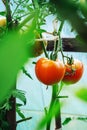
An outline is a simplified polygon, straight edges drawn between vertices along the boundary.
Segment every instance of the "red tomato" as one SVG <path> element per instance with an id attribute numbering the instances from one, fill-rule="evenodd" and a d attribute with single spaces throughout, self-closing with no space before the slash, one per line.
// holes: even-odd
<path id="1" fill-rule="evenodd" d="M 75 59 L 73 63 L 74 64 L 69 65 L 71 64 L 66 64 L 65 67 L 66 67 L 66 71 L 62 81 L 66 83 L 72 84 L 78 82 L 81 78 L 83 74 L 84 67 L 82 62 L 76 59 Z"/>
<path id="2" fill-rule="evenodd" d="M 60 61 L 59 60 L 55 61 L 45 58 L 40 58 L 37 62 L 35 68 L 35 72 L 38 79 L 38 80 L 47 85 L 51 85 L 57 83 L 61 80 L 62 80 L 63 77 L 65 72 L 65 68 L 64 64 Z"/>

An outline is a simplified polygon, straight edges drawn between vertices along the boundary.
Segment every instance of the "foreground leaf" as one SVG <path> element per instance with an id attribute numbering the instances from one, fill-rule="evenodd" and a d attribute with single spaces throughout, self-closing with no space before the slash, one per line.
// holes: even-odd
<path id="1" fill-rule="evenodd" d="M 26 61 L 27 61 L 31 54 L 31 52 L 29 52 L 29 49 L 32 43 L 34 40 L 34 35 L 33 31 L 35 27 L 33 23 L 31 27 L 26 33 L 22 37 L 18 34 L 17 33 L 12 31 L 7 34 L 2 38 L 4 39 L 0 39 L 0 103 L 2 103 L 2 102 L 6 97 L 8 93 L 10 93 L 13 88 L 15 84 L 17 75 L 19 71 L 22 67 Z M 29 45 L 28 47 L 27 45 L 27 41 Z M 32 42 L 28 42 L 31 41 L 32 41 Z"/>
<path id="2" fill-rule="evenodd" d="M 86 102 L 87 102 L 87 88 L 82 88 L 76 92 L 76 96 L 82 100 Z"/>

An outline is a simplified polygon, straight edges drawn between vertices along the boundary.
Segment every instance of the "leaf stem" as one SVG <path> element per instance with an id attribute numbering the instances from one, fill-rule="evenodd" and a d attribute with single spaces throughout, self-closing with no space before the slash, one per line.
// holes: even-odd
<path id="1" fill-rule="evenodd" d="M 58 96 L 55 98 L 68 98 L 68 96 Z"/>
<path id="2" fill-rule="evenodd" d="M 33 78 L 31 76 L 23 66 L 22 69 L 23 73 L 31 79 L 33 80 Z"/>
<path id="3" fill-rule="evenodd" d="M 26 118 L 16 121 L 16 124 L 20 123 L 24 121 L 26 121 L 32 119 L 32 117 L 27 117 L 29 118 Z"/>
<path id="4" fill-rule="evenodd" d="M 30 20 L 35 17 L 36 12 L 35 11 L 33 12 L 22 21 L 18 26 L 18 30 L 19 30 Z"/>

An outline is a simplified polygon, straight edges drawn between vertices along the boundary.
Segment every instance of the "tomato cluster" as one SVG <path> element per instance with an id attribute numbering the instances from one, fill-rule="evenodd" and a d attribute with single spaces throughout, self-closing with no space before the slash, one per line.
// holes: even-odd
<path id="1" fill-rule="evenodd" d="M 38 79 L 38 80 L 47 85 L 51 85 L 57 83 L 62 80 L 64 83 L 68 83 L 72 84 L 78 82 L 82 76 L 83 72 L 84 69 L 83 64 L 82 62 L 78 60 L 73 60 L 75 61 L 71 64 L 67 64 L 69 63 L 64 64 L 59 60 L 54 61 L 46 58 L 40 58 L 37 62 L 35 66 L 35 72 Z"/>

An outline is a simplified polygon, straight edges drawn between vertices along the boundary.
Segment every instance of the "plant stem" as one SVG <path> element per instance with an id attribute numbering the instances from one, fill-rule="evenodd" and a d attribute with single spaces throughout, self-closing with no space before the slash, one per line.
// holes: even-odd
<path id="1" fill-rule="evenodd" d="M 32 0 L 32 1 L 34 8 L 39 8 L 39 4 L 38 4 L 37 0 Z"/>
<path id="2" fill-rule="evenodd" d="M 34 8 L 39 10 L 39 5 L 37 1 L 36 0 L 32 0 L 32 1 Z M 46 58 L 49 58 L 48 55 L 47 51 L 45 47 L 44 42 L 42 42 L 42 45 L 44 53 Z M 37 23 L 39 30 L 40 28 L 40 26 L 37 19 Z M 40 36 L 42 37 L 41 33 Z M 38 13 L 39 13 L 39 12 L 38 11 Z M 39 16 L 38 15 L 38 17 L 39 17 Z"/>
<path id="3" fill-rule="evenodd" d="M 44 50 L 45 57 L 49 59 L 49 57 L 47 51 L 43 42 L 42 41 L 43 52 Z"/>
<path id="4" fill-rule="evenodd" d="M 33 80 L 33 78 L 31 76 L 23 66 L 22 69 L 22 70 L 25 75 L 29 77 L 28 78 Z"/>
<path id="5" fill-rule="evenodd" d="M 54 101 L 55 103 L 56 93 L 56 86 L 53 85 L 52 88 L 52 97 L 49 109 L 49 113 L 53 107 Z M 47 123 L 46 130 L 50 130 L 51 123 L 52 117 L 51 117 Z"/>
<path id="6" fill-rule="evenodd" d="M 17 4 L 16 8 L 15 8 L 13 13 L 12 16 L 13 17 L 16 12 L 16 11 L 20 5 L 21 4 Z"/>
<path id="7" fill-rule="evenodd" d="M 58 33 L 59 36 L 61 32 L 64 24 L 64 21 L 62 21 L 59 28 Z"/>
<path id="8" fill-rule="evenodd" d="M 47 123 L 46 130 L 50 130 L 51 122 L 54 115 L 56 122 L 57 122 L 58 117 L 60 120 L 58 120 L 59 122 L 60 125 L 61 123 L 61 121 L 60 109 L 59 99 L 56 98 L 57 94 L 58 86 L 58 84 L 54 84 L 53 86 L 52 84 L 52 97 L 50 105 L 48 114 L 50 115 L 51 113 L 51 115 Z M 60 127 L 58 124 L 58 126 L 56 125 L 57 128 L 59 126 Z M 59 118 L 59 117 L 60 117 L 60 118 Z"/>
<path id="9" fill-rule="evenodd" d="M 10 130 L 16 130 L 16 99 L 13 97 L 12 96 L 9 100 L 9 101 L 11 104 L 12 109 L 11 109 L 7 111 L 6 112 L 6 121 L 10 126 Z M 15 87 L 16 87 L 16 86 L 15 85 Z"/>
<path id="10" fill-rule="evenodd" d="M 31 12 L 33 13 L 27 17 L 19 24 L 18 29 L 19 30 L 30 20 L 33 18 L 34 18 L 35 14 L 35 12 Z"/>
<path id="11" fill-rule="evenodd" d="M 8 29 L 12 29 L 13 25 L 11 13 L 10 4 L 10 0 L 6 0 L 5 5 L 6 9 L 6 13 L 7 25 Z"/>
<path id="12" fill-rule="evenodd" d="M 16 121 L 16 124 L 26 121 L 32 119 L 32 117 L 27 117 L 29 118 L 26 118 Z"/>
<path id="13" fill-rule="evenodd" d="M 59 97 L 55 97 L 58 98 L 68 98 L 68 96 L 57 96 Z"/>

